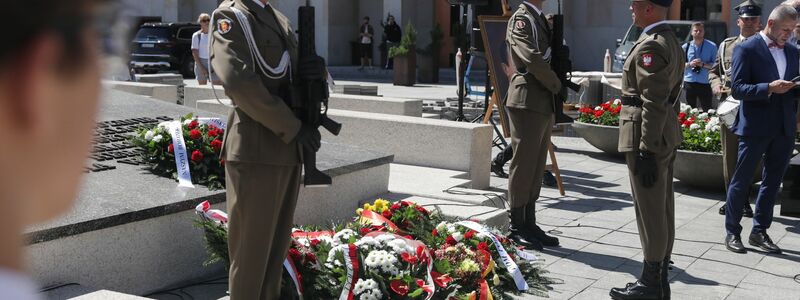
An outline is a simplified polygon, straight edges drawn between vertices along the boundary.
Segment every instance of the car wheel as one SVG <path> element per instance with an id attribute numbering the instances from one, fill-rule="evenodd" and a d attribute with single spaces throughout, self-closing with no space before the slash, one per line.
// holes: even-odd
<path id="1" fill-rule="evenodd" d="M 187 79 L 191 79 L 195 78 L 194 70 L 195 64 L 194 59 L 191 57 L 185 57 L 182 62 L 180 71 L 183 76 Z"/>

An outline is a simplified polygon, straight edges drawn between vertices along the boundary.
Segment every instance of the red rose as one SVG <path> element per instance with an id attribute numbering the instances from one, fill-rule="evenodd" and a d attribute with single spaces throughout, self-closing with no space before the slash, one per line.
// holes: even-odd
<path id="1" fill-rule="evenodd" d="M 400 280 L 394 280 L 390 282 L 390 287 L 392 291 L 401 296 L 405 296 L 408 292 L 409 290 L 409 286 L 404 282 Z"/>
<path id="2" fill-rule="evenodd" d="M 391 205 L 391 210 L 395 211 L 396 210 L 400 209 L 402 207 L 400 203 L 396 202 Z"/>
<path id="3" fill-rule="evenodd" d="M 365 235 L 371 232 L 370 228 L 366 227 L 364 227 L 360 229 L 360 231 L 361 235 Z"/>
<path id="4" fill-rule="evenodd" d="M 594 112 L 594 116 L 598 118 L 602 116 L 602 115 L 606 112 L 602 110 L 598 110 Z"/>
<path id="5" fill-rule="evenodd" d="M 288 253 L 291 259 L 296 262 L 299 262 L 302 256 L 298 249 L 292 248 L 290 248 Z"/>
<path id="6" fill-rule="evenodd" d="M 428 211 L 423 207 L 422 206 L 418 206 L 417 205 L 416 210 L 423 214 L 428 215 Z"/>
<path id="7" fill-rule="evenodd" d="M 447 236 L 446 239 L 446 244 L 450 245 L 454 245 L 458 242 L 451 236 Z"/>
<path id="8" fill-rule="evenodd" d="M 438 232 L 437 229 L 434 228 L 432 231 L 432 235 L 434 236 L 438 236 Z"/>
<path id="9" fill-rule="evenodd" d="M 191 139 L 196 140 L 200 139 L 202 137 L 202 133 L 198 130 L 196 129 L 192 129 L 189 133 Z"/>
<path id="10" fill-rule="evenodd" d="M 387 219 L 391 219 L 392 215 L 393 215 L 391 211 L 392 210 L 385 210 L 382 212 L 382 216 L 386 218 Z"/>
<path id="11" fill-rule="evenodd" d="M 310 245 L 315 248 L 317 247 L 320 242 L 318 239 L 313 239 L 311 240 L 310 241 Z"/>
<path id="12" fill-rule="evenodd" d="M 168 147 L 167 151 L 169 152 L 167 153 L 174 153 L 174 148 L 173 144 L 169 144 Z"/>
<path id="13" fill-rule="evenodd" d="M 220 134 L 215 130 L 209 130 L 207 134 L 210 137 L 216 137 Z"/>
<path id="14" fill-rule="evenodd" d="M 306 253 L 305 258 L 306 261 L 313 264 L 314 263 L 316 263 L 316 258 L 311 252 L 307 252 L 309 253 Z"/>
<path id="15" fill-rule="evenodd" d="M 680 120 L 685 120 L 685 119 L 687 115 L 685 112 L 680 112 L 678 116 Z"/>
<path id="16" fill-rule="evenodd" d="M 488 244 L 484 242 L 479 242 L 477 246 L 478 249 L 481 250 L 487 250 L 488 252 L 489 247 L 488 249 Z"/>
<path id="17" fill-rule="evenodd" d="M 204 157 L 202 153 L 198 150 L 196 150 L 192 152 L 191 156 L 191 160 L 194 162 L 198 162 L 202 161 Z"/>
<path id="18" fill-rule="evenodd" d="M 200 124 L 195 120 L 191 121 L 188 125 L 188 129 L 192 130 L 193 129 L 198 128 L 196 127 Z"/>
<path id="19" fill-rule="evenodd" d="M 215 152 L 219 152 L 221 150 L 222 146 L 222 142 L 219 140 L 213 140 L 210 144 L 212 148 L 213 148 Z"/>
<path id="20" fill-rule="evenodd" d="M 467 239 L 471 239 L 474 236 L 476 232 L 474 230 L 470 230 L 463 236 Z"/>

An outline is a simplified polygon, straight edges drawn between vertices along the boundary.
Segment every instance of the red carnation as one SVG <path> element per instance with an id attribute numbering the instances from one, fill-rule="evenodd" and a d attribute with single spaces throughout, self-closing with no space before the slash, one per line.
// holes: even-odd
<path id="1" fill-rule="evenodd" d="M 196 127 L 200 124 L 195 120 L 191 121 L 188 125 L 188 129 L 192 130 L 193 129 L 198 128 Z"/>
<path id="2" fill-rule="evenodd" d="M 392 215 L 393 215 L 391 211 L 392 210 L 385 210 L 382 212 L 382 216 L 386 218 L 387 219 L 391 219 Z"/>
<path id="3" fill-rule="evenodd" d="M 434 228 L 432 231 L 432 235 L 434 236 L 438 236 L 438 232 L 437 229 Z"/>
<path id="4" fill-rule="evenodd" d="M 391 210 L 397 210 L 401 208 L 402 207 L 400 203 L 396 202 L 391 205 Z"/>
<path id="5" fill-rule="evenodd" d="M 174 148 L 173 144 L 169 144 L 168 147 L 167 151 L 169 152 L 167 153 L 174 153 Z"/>
<path id="6" fill-rule="evenodd" d="M 216 137 L 220 134 L 215 130 L 209 130 L 207 134 L 210 137 Z"/>
<path id="7" fill-rule="evenodd" d="M 446 239 L 446 244 L 450 245 L 454 245 L 458 242 L 451 236 L 447 236 Z"/>
<path id="8" fill-rule="evenodd" d="M 488 249 L 488 244 L 484 242 L 479 242 L 477 246 L 478 249 L 481 250 L 487 250 L 488 252 L 489 247 Z"/>
<path id="9" fill-rule="evenodd" d="M 191 160 L 194 162 L 198 162 L 202 161 L 204 157 L 202 153 L 198 150 L 196 150 L 192 152 L 191 156 Z"/>
<path id="10" fill-rule="evenodd" d="M 315 248 L 317 247 L 320 242 L 318 239 L 313 239 L 311 240 L 310 241 L 310 245 Z"/>
<path id="11" fill-rule="evenodd" d="M 428 215 L 428 212 L 424 207 L 420 206 L 416 206 L 416 210 L 423 214 Z"/>
<path id="12" fill-rule="evenodd" d="M 309 253 L 306 253 L 305 258 L 306 261 L 313 264 L 314 263 L 316 263 L 316 258 L 311 252 L 307 252 Z"/>
<path id="13" fill-rule="evenodd" d="M 213 148 L 215 152 L 219 152 L 221 150 L 222 146 L 222 142 L 219 140 L 213 140 L 210 144 L 212 148 Z"/>
<path id="14" fill-rule="evenodd" d="M 298 249 L 292 248 L 290 248 L 289 251 L 289 255 L 292 260 L 296 262 L 298 262 L 301 258 L 302 256 Z"/>
<path id="15" fill-rule="evenodd" d="M 390 282 L 390 287 L 392 291 L 401 296 L 405 296 L 408 292 L 409 291 L 409 287 L 404 281 L 398 280 L 394 280 Z"/>
<path id="16" fill-rule="evenodd" d="M 471 239 L 474 236 L 476 232 L 474 230 L 470 230 L 463 236 L 467 239 Z"/>
<path id="17" fill-rule="evenodd" d="M 598 111 L 594 111 L 594 116 L 598 118 L 602 116 L 605 112 L 602 110 L 596 110 Z"/>
<path id="18" fill-rule="evenodd" d="M 202 136 L 202 132 L 196 129 L 192 129 L 189 133 L 191 139 L 196 140 L 200 139 Z"/>

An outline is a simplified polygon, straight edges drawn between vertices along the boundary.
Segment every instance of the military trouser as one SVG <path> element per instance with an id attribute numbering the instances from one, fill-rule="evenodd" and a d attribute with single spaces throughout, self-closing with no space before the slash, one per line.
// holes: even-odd
<path id="1" fill-rule="evenodd" d="M 675 225 L 673 179 L 673 167 L 677 149 L 663 154 L 656 154 L 655 157 L 658 170 L 656 183 L 648 189 L 642 186 L 640 178 L 633 174 L 638 155 L 637 151 L 625 153 L 633 193 L 637 224 L 645 261 L 653 262 L 661 261 L 672 253 L 675 235 Z"/>
<path id="2" fill-rule="evenodd" d="M 519 208 L 531 203 L 539 198 L 544 170 L 546 165 L 551 133 L 551 128 L 554 118 L 553 114 L 544 114 L 524 109 L 512 108 L 508 108 L 510 123 L 513 152 L 514 154 L 510 164 L 509 185 L 509 200 L 511 208 Z"/>
<path id="3" fill-rule="evenodd" d="M 291 228 L 301 180 L 301 166 L 283 166 L 227 161 L 226 168 L 227 208 L 229 215 L 229 240 L 228 244 L 230 257 L 229 288 L 231 299 L 279 299 L 283 266 L 290 244 Z"/>

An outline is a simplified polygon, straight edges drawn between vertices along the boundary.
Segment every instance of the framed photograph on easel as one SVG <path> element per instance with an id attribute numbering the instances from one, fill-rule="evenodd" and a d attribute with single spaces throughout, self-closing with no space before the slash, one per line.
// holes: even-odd
<path id="1" fill-rule="evenodd" d="M 508 137 L 510 136 L 508 120 L 504 104 L 504 101 L 507 94 L 511 76 L 515 73 L 516 69 L 510 57 L 505 40 L 506 33 L 509 16 L 478 16 L 483 42 L 485 46 L 486 56 L 487 61 L 491 74 L 491 83 L 494 88 L 490 104 L 487 110 L 484 123 L 488 123 L 488 119 L 492 116 L 492 111 L 496 106 L 499 114 L 504 135 Z"/>

